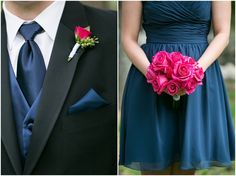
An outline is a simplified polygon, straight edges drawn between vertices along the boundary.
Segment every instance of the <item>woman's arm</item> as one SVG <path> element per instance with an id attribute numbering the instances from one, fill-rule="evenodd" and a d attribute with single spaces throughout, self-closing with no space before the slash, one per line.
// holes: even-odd
<path id="1" fill-rule="evenodd" d="M 231 2 L 229 1 L 212 1 L 212 17 L 214 33 L 215 37 L 214 38 L 206 50 L 200 58 L 198 62 L 201 67 L 202 67 L 204 71 L 219 57 L 229 42 L 230 30 L 231 7 Z"/>
<path id="2" fill-rule="evenodd" d="M 134 2 L 128 1 L 126 2 L 122 2 L 122 21 L 121 38 L 124 50 L 128 56 L 131 62 L 145 75 L 148 67 L 150 63 L 145 54 L 138 44 L 138 38 L 140 30 L 142 11 L 142 2 L 138 1 Z"/>

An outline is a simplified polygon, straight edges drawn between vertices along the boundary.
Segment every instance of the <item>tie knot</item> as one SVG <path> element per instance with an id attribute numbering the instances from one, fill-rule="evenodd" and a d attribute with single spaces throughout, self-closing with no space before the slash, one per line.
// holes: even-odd
<path id="1" fill-rule="evenodd" d="M 19 32 L 24 38 L 26 40 L 33 40 L 36 35 L 43 31 L 43 29 L 38 23 L 34 22 L 29 24 L 24 24 L 20 27 Z"/>

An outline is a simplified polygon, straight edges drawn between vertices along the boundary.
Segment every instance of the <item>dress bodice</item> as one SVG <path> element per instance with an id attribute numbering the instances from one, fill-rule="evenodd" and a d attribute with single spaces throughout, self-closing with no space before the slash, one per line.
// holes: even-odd
<path id="1" fill-rule="evenodd" d="M 146 32 L 147 38 L 147 42 L 159 42 L 163 43 L 174 42 L 178 42 L 182 43 L 188 42 L 192 43 L 205 42 L 207 41 L 207 36 L 209 32 L 211 21 L 211 1 L 151 1 L 147 1 L 143 3 L 143 27 Z"/>

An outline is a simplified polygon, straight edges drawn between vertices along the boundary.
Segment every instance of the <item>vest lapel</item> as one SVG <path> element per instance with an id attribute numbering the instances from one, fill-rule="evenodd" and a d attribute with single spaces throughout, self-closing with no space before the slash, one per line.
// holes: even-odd
<path id="1" fill-rule="evenodd" d="M 2 50 L 1 57 L 1 89 L 2 87 L 1 94 L 1 104 L 2 102 L 1 109 L 1 133 L 2 141 L 6 150 L 10 160 L 17 175 L 18 174 L 22 174 L 22 166 L 18 141 L 16 134 L 15 122 L 13 116 L 13 112 L 11 99 L 10 88 L 9 66 L 9 57 L 7 49 L 7 37 L 6 28 L 5 17 L 3 11 L 2 12 L 2 19 L 1 34 L 2 38 L 1 39 L 1 52 Z"/>
<path id="2" fill-rule="evenodd" d="M 33 103 L 31 107 L 30 107 L 21 90 L 16 78 L 13 70 L 11 66 L 11 64 L 9 64 L 10 72 L 10 85 L 12 101 L 13 110 L 14 118 L 16 125 L 16 129 L 18 140 L 20 147 L 22 157 L 23 161 L 26 155 L 27 157 L 28 146 L 29 148 L 28 143 L 29 143 L 31 138 L 30 137 L 29 133 L 30 133 L 29 127 L 28 125 L 33 122 L 35 121 L 35 120 L 37 109 L 41 95 L 41 90 L 39 93 L 37 97 Z"/>
<path id="3" fill-rule="evenodd" d="M 23 138 L 22 134 L 23 126 L 23 122 L 25 118 L 27 113 L 29 112 L 30 108 L 19 86 L 17 81 L 12 67 L 10 63 L 9 63 L 10 81 L 11 99 L 12 103 L 14 120 L 16 125 L 16 130 L 18 142 L 22 157 L 23 161 L 24 161 L 23 153 L 22 152 L 24 147 L 23 146 Z"/>
<path id="4" fill-rule="evenodd" d="M 59 26 L 50 61 L 46 74 L 39 104 L 37 111 L 33 129 L 28 156 L 26 159 L 25 167 L 23 173 L 24 174 L 30 174 L 35 166 L 45 146 L 56 121 L 58 117 L 70 87 L 78 61 L 84 51 L 81 48 L 70 62 L 66 61 L 68 56 L 75 43 L 74 34 L 74 29 L 77 24 L 83 27 L 88 26 L 83 6 L 78 3 L 75 7 L 75 3 L 67 2 L 65 7 L 61 21 Z M 79 12 L 75 14 L 70 12 Z M 72 9 L 76 7 L 76 10 Z"/>

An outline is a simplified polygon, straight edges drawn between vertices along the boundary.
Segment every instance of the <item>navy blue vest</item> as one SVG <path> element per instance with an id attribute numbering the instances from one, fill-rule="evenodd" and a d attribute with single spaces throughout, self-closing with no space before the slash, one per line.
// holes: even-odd
<path id="1" fill-rule="evenodd" d="M 37 109 L 39 102 L 41 94 L 41 90 L 31 107 L 28 104 L 19 86 L 11 64 L 9 61 L 10 79 L 11 99 L 12 101 L 14 120 L 15 118 L 17 136 L 20 149 L 23 159 L 25 159 L 27 155 L 29 148 L 30 139 L 34 122 L 34 120 L 36 116 Z"/>

